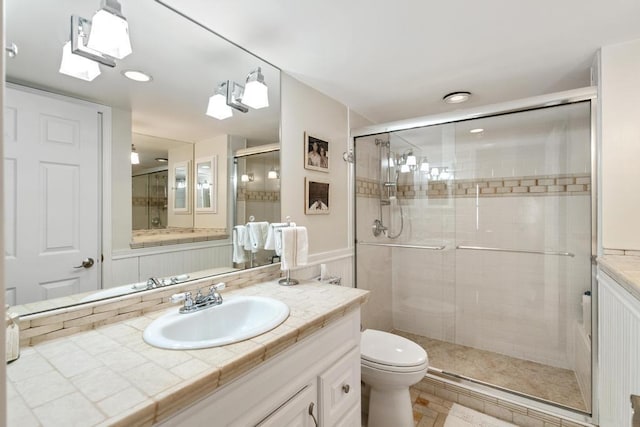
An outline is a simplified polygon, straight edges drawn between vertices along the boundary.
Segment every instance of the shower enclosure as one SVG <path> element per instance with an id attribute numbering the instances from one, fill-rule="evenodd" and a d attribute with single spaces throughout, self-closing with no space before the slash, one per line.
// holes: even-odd
<path id="1" fill-rule="evenodd" d="M 430 121 L 410 122 L 364 130 L 354 139 L 356 216 L 356 286 L 371 290 L 370 300 L 363 308 L 363 327 L 394 331 L 423 345 L 429 354 L 431 374 L 487 386 L 583 414 L 591 413 L 592 344 L 589 301 L 592 281 L 592 109 L 590 96 L 584 95 L 552 107 L 537 104 Z M 376 128 L 393 131 L 375 133 Z"/>

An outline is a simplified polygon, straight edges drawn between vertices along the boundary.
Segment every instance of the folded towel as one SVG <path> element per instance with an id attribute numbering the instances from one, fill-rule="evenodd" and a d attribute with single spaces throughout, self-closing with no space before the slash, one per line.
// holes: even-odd
<path id="1" fill-rule="evenodd" d="M 244 249 L 244 244 L 246 232 L 246 227 L 242 225 L 238 225 L 233 227 L 232 233 L 233 255 L 233 263 L 242 263 L 247 262 L 247 260 Z"/>
<path id="2" fill-rule="evenodd" d="M 269 226 L 269 222 L 251 222 L 247 224 L 247 231 L 249 235 L 249 239 L 251 244 L 250 249 L 253 253 L 257 253 L 260 249 L 264 249 L 264 246 L 268 231 Z M 245 249 L 248 249 L 245 245 Z"/>
<path id="3" fill-rule="evenodd" d="M 289 270 L 306 264 L 308 256 L 308 240 L 306 227 L 298 227 L 286 227 L 280 228 L 282 236 L 281 270 Z"/>
<path id="4" fill-rule="evenodd" d="M 281 256 L 282 252 L 282 235 L 280 232 L 276 232 L 279 228 L 286 227 L 294 227 L 297 225 L 294 223 L 272 223 L 269 225 L 267 237 L 265 241 L 264 249 L 269 250 L 275 250 L 277 256 Z"/>

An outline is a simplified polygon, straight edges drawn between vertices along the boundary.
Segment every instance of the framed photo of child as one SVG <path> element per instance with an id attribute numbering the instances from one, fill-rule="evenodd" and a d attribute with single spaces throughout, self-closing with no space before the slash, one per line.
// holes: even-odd
<path id="1" fill-rule="evenodd" d="M 329 173 L 329 142 L 320 139 L 310 135 L 305 131 L 304 136 L 305 151 L 304 162 L 304 167 L 307 169 Z"/>
<path id="2" fill-rule="evenodd" d="M 330 214 L 330 202 L 329 195 L 330 185 L 328 182 L 324 182 L 308 178 L 305 178 L 305 214 L 311 215 L 318 214 Z"/>

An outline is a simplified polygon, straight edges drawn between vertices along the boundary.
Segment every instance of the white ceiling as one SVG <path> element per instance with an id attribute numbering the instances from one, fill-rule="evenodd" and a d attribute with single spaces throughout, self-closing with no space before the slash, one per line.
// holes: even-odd
<path id="1" fill-rule="evenodd" d="M 282 0 L 276 1 L 236 0 L 165 0 L 171 5 L 313 87 L 340 101 L 377 123 L 437 113 L 462 107 L 441 103 L 442 95 L 457 90 L 470 90 L 474 96 L 464 107 L 471 107 L 585 86 L 590 82 L 589 68 L 599 47 L 640 37 L 640 0 L 545 0 L 529 1 L 507 0 L 452 0 L 439 2 L 414 0 L 332 0 L 316 1 Z"/>

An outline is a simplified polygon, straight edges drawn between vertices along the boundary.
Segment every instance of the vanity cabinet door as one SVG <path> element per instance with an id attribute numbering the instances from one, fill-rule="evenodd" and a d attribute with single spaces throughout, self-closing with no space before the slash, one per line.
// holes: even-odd
<path id="1" fill-rule="evenodd" d="M 361 393 L 360 386 L 360 347 L 355 347 L 337 361 L 334 365 L 319 376 L 320 392 L 321 426 L 360 426 L 360 397 Z M 355 416 L 351 413 L 354 407 L 356 408 Z"/>
<path id="2" fill-rule="evenodd" d="M 256 425 L 260 427 L 316 427 L 315 421 L 318 417 L 317 392 L 316 382 L 314 381 L 301 390 Z"/>

